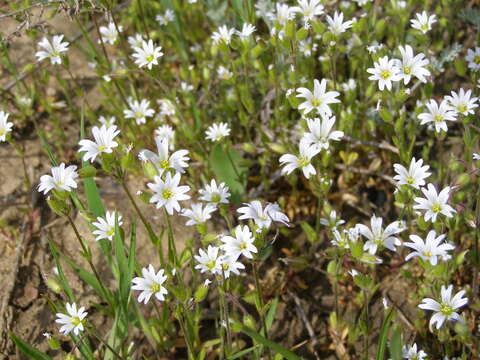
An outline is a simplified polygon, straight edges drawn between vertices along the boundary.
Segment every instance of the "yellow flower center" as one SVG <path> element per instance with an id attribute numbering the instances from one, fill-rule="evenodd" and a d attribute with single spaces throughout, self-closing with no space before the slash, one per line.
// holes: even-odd
<path id="1" fill-rule="evenodd" d="M 138 118 L 143 118 L 143 113 L 139 111 L 136 111 L 135 113 L 135 117 Z"/>
<path id="2" fill-rule="evenodd" d="M 213 193 L 211 196 L 211 202 L 213 202 L 218 203 L 221 199 L 221 197 L 219 193 Z"/>
<path id="3" fill-rule="evenodd" d="M 4 129 L 0 129 L 0 136 L 3 136 L 6 132 L 6 130 Z"/>
<path id="4" fill-rule="evenodd" d="M 437 113 L 434 117 L 434 121 L 436 122 L 440 122 L 444 121 L 444 119 L 442 115 L 438 114 Z"/>
<path id="5" fill-rule="evenodd" d="M 100 145 L 98 148 L 99 153 L 100 152 L 104 152 L 107 148 L 108 147 L 104 145 Z"/>
<path id="6" fill-rule="evenodd" d="M 467 111 L 468 109 L 468 107 L 464 104 L 460 105 L 457 108 L 458 112 L 463 113 Z"/>
<path id="7" fill-rule="evenodd" d="M 412 74 L 411 73 L 411 68 L 409 66 L 405 66 L 404 69 L 404 73 L 408 75 Z"/>
<path id="8" fill-rule="evenodd" d="M 164 160 L 160 161 L 158 165 L 159 165 L 160 168 L 165 169 L 169 168 L 169 160 Z"/>
<path id="9" fill-rule="evenodd" d="M 480 56 L 475 56 L 473 60 L 474 63 L 479 64 L 480 64 Z"/>
<path id="10" fill-rule="evenodd" d="M 311 103 L 313 107 L 317 107 L 321 105 L 321 101 L 318 99 L 313 99 L 312 98 Z"/>
<path id="11" fill-rule="evenodd" d="M 245 242 L 241 242 L 239 246 L 239 249 L 243 250 L 247 248 L 247 244 Z"/>
<path id="12" fill-rule="evenodd" d="M 303 167 L 302 168 L 307 166 L 310 165 L 310 161 L 306 158 L 304 157 L 299 157 L 298 159 L 298 163 L 299 167 Z"/>
<path id="13" fill-rule="evenodd" d="M 414 178 L 411 176 L 407 177 L 407 181 L 406 179 L 407 184 L 412 185 L 414 182 Z"/>
<path id="14" fill-rule="evenodd" d="M 210 270 L 211 270 L 216 266 L 216 262 L 217 261 L 214 260 L 210 261 L 210 262 L 206 264 L 206 267 Z"/>
<path id="15" fill-rule="evenodd" d="M 150 289 L 152 293 L 156 293 L 160 291 L 161 287 L 158 283 L 153 283 L 150 287 Z"/>
<path id="16" fill-rule="evenodd" d="M 150 63 L 150 62 L 154 61 L 154 57 L 153 55 L 149 55 L 146 57 L 146 61 Z"/>
<path id="17" fill-rule="evenodd" d="M 76 316 L 71 318 L 71 325 L 75 327 L 81 324 L 82 322 L 82 320 L 78 317 Z"/>
<path id="18" fill-rule="evenodd" d="M 380 77 L 385 80 L 389 78 L 390 76 L 391 78 L 391 72 L 387 70 L 385 70 L 381 72 Z"/>
<path id="19" fill-rule="evenodd" d="M 446 304 L 441 304 L 440 308 L 440 312 L 445 315 L 447 316 L 451 315 L 454 311 L 454 310 L 450 305 Z"/>
<path id="20" fill-rule="evenodd" d="M 423 252 L 423 255 L 426 257 L 432 257 L 433 255 L 434 254 L 430 251 L 427 251 Z"/>
<path id="21" fill-rule="evenodd" d="M 425 31 L 429 30 L 429 26 L 428 23 L 426 24 L 421 25 L 421 28 L 419 28 L 423 31 Z"/>
<path id="22" fill-rule="evenodd" d="M 435 213 L 439 213 L 442 209 L 442 206 L 439 204 L 435 204 L 433 205 L 431 210 Z"/>
<path id="23" fill-rule="evenodd" d="M 115 232 L 115 231 L 114 227 L 110 227 L 106 232 L 106 235 L 109 237 L 113 236 Z"/>
<path id="24" fill-rule="evenodd" d="M 167 189 L 162 192 L 162 197 L 167 200 L 171 199 L 173 196 L 173 192 L 171 191 L 173 190 Z"/>

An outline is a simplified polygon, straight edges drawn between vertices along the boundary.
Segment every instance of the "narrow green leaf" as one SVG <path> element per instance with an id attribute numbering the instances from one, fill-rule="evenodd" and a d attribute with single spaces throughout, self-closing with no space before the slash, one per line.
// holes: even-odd
<path id="1" fill-rule="evenodd" d="M 401 360 L 403 359 L 402 348 L 402 332 L 400 327 L 396 327 L 392 336 L 391 340 L 389 344 L 389 349 L 392 360 Z"/>
<path id="2" fill-rule="evenodd" d="M 289 360 L 301 360 L 301 358 L 291 351 L 272 341 L 267 339 L 252 329 L 249 328 L 240 323 L 241 322 L 234 321 L 234 328 L 236 328 L 240 331 L 252 338 L 256 342 L 268 347 L 273 350 L 280 354 L 284 357 Z"/>
<path id="3" fill-rule="evenodd" d="M 227 358 L 227 360 L 234 360 L 238 358 L 240 358 L 255 350 L 259 348 L 259 345 L 255 345 L 255 346 L 245 349 Z"/>
<path id="4" fill-rule="evenodd" d="M 12 340 L 15 344 L 18 349 L 26 356 L 32 359 L 37 360 L 52 360 L 52 358 L 46 354 L 42 352 L 39 351 L 26 342 L 21 339 L 17 337 L 12 333 L 10 333 L 10 336 Z"/>
<path id="5" fill-rule="evenodd" d="M 393 318 L 394 312 L 393 313 L 393 308 L 391 308 L 384 320 L 381 327 L 379 338 L 378 349 L 377 348 L 376 360 L 384 360 L 385 358 L 385 352 L 387 343 L 388 335 L 391 326 L 391 322 Z"/>
<path id="6" fill-rule="evenodd" d="M 70 287 L 66 278 L 63 271 L 61 264 L 59 260 L 58 252 L 53 242 L 49 239 L 47 239 L 49 244 L 50 249 L 53 257 L 54 257 L 55 265 L 58 271 L 58 276 L 60 284 L 62 288 L 62 289 L 68 298 L 70 302 L 74 302 L 75 300 L 71 287 Z"/>
<path id="7" fill-rule="evenodd" d="M 279 297 L 277 296 L 272 302 L 269 309 L 265 320 L 266 322 L 267 331 L 270 330 L 271 327 L 275 318 L 277 308 L 279 301 Z"/>

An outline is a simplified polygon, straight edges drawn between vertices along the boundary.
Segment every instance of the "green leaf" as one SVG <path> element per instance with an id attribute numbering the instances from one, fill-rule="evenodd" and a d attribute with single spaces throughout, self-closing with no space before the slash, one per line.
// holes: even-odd
<path id="1" fill-rule="evenodd" d="M 253 351 L 258 348 L 259 348 L 260 345 L 255 345 L 255 346 L 245 349 L 227 358 L 227 360 L 234 360 L 242 357 Z"/>
<path id="2" fill-rule="evenodd" d="M 17 337 L 12 333 L 10 333 L 10 336 L 12 340 L 20 351 L 26 356 L 32 359 L 39 360 L 52 360 L 52 358 L 46 354 L 37 350 L 30 345 L 28 343 Z"/>
<path id="3" fill-rule="evenodd" d="M 70 302 L 74 302 L 75 300 L 72 290 L 67 281 L 62 268 L 61 264 L 59 260 L 58 251 L 55 246 L 53 242 L 49 239 L 48 238 L 49 247 L 55 262 L 55 265 L 58 271 L 58 276 L 60 284 L 62 288 L 62 289 L 68 298 Z"/>
<path id="4" fill-rule="evenodd" d="M 130 285 L 133 272 L 132 271 L 132 265 L 126 255 L 125 246 L 122 233 L 118 223 L 118 215 L 116 212 L 115 223 L 115 235 L 113 239 L 114 247 L 114 252 L 116 260 L 118 266 L 119 276 L 119 301 L 123 312 L 126 316 L 128 312 L 127 309 L 130 296 Z M 133 225 L 132 230 L 132 236 L 135 237 L 136 229 L 135 225 Z"/>
<path id="5" fill-rule="evenodd" d="M 400 327 L 396 327 L 394 331 L 393 335 L 389 344 L 389 349 L 392 360 L 402 360 L 403 356 L 402 355 L 402 337 L 401 339 L 402 332 Z"/>
<path id="6" fill-rule="evenodd" d="M 234 330 L 237 329 L 250 337 L 256 342 L 268 347 L 273 350 L 280 354 L 284 357 L 289 360 L 301 360 L 301 358 L 291 351 L 276 343 L 272 341 L 267 339 L 252 329 L 251 329 L 236 321 L 233 321 L 233 326 Z"/>
<path id="7" fill-rule="evenodd" d="M 272 302 L 271 304 L 265 320 L 266 322 L 267 331 L 269 331 L 274 321 L 277 308 L 279 301 L 279 297 L 277 296 Z"/>
<path id="8" fill-rule="evenodd" d="M 389 331 L 391 326 L 391 322 L 393 318 L 394 312 L 393 313 L 393 308 L 391 308 L 384 320 L 381 327 L 378 345 L 377 354 L 375 359 L 378 360 L 384 360 L 385 358 L 385 353 L 388 336 Z"/>
<path id="9" fill-rule="evenodd" d="M 232 202 L 239 203 L 245 192 L 244 184 L 242 184 L 246 169 L 241 164 L 242 158 L 238 152 L 232 149 L 225 151 L 219 143 L 213 149 L 210 155 L 210 162 L 217 181 L 224 182 L 229 188 L 232 195 Z"/>

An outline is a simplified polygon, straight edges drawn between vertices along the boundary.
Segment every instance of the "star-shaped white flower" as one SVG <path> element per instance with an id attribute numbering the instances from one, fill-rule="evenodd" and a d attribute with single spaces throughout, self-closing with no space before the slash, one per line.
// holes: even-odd
<path id="1" fill-rule="evenodd" d="M 66 308 L 67 314 L 59 313 L 56 314 L 57 320 L 56 318 L 55 322 L 62 325 L 59 330 L 63 335 L 67 335 L 71 332 L 77 336 L 84 330 L 85 319 L 88 314 L 85 310 L 85 307 L 80 307 L 77 311 L 77 307 L 76 303 L 66 303 Z"/>
<path id="2" fill-rule="evenodd" d="M 449 218 L 453 217 L 453 213 L 457 213 L 451 206 L 447 204 L 451 188 L 448 186 L 443 189 L 438 194 L 434 184 L 429 183 L 426 188 L 421 188 L 425 198 L 417 197 L 413 199 L 417 204 L 414 205 L 413 208 L 419 210 L 425 210 L 424 218 L 426 222 L 427 221 L 435 222 L 439 214 L 442 214 Z"/>
<path id="3" fill-rule="evenodd" d="M 114 148 L 118 146 L 118 143 L 114 139 L 120 132 L 115 125 L 108 127 L 106 125 L 102 125 L 99 129 L 96 125 L 92 129 L 92 133 L 94 137 L 95 141 L 84 139 L 79 142 L 80 147 L 78 152 L 84 152 L 83 161 L 88 161 L 92 162 L 95 161 L 96 157 L 102 153 L 112 153 Z"/>
<path id="4" fill-rule="evenodd" d="M 45 196 L 50 190 L 54 189 L 58 191 L 65 191 L 69 192 L 73 189 L 77 188 L 77 184 L 75 180 L 78 176 L 78 174 L 76 171 L 77 167 L 74 165 L 67 166 L 66 168 L 64 163 L 62 163 L 58 166 L 52 167 L 51 171 L 52 175 L 42 175 L 40 178 L 40 183 L 38 187 L 38 191 L 43 192 Z"/>
<path id="5" fill-rule="evenodd" d="M 326 91 L 327 81 L 326 79 L 322 79 L 321 82 L 314 78 L 314 88 L 313 92 L 306 88 L 299 88 L 296 90 L 298 94 L 296 96 L 300 98 L 304 98 L 306 100 L 301 104 L 299 105 L 298 109 L 303 111 L 304 114 L 307 114 L 313 110 L 317 110 L 320 115 L 331 116 L 332 112 L 328 104 L 335 103 L 339 103 L 340 100 L 336 98 L 341 94 L 336 91 Z"/>
<path id="6" fill-rule="evenodd" d="M 94 235 L 96 235 L 96 242 L 103 239 L 112 240 L 115 233 L 115 222 L 116 212 L 114 211 L 111 212 L 107 211 L 104 218 L 102 217 L 97 217 L 97 221 L 91 224 L 96 228 L 93 232 Z M 123 223 L 122 220 L 122 216 L 118 215 L 118 224 L 119 228 Z"/>
<path id="7" fill-rule="evenodd" d="M 381 249 L 384 247 L 392 251 L 396 251 L 396 246 L 400 246 L 401 242 L 395 235 L 405 230 L 405 226 L 402 222 L 398 221 L 393 222 L 384 229 L 382 228 L 383 218 L 373 215 L 371 218 L 371 229 L 361 223 L 356 226 L 361 235 L 362 235 L 368 239 L 364 246 L 364 250 L 369 252 L 371 254 L 375 254 L 380 246 Z"/>
<path id="8" fill-rule="evenodd" d="M 13 123 L 8 121 L 8 118 L 10 114 L 3 111 L 0 111 L 0 141 L 5 141 L 6 139 L 7 134 L 12 131 Z"/>
<path id="9" fill-rule="evenodd" d="M 421 125 L 430 123 L 434 123 L 435 131 L 438 132 L 445 131 L 446 133 L 448 129 L 446 121 L 457 121 L 457 115 L 454 109 L 450 106 L 446 100 L 444 100 L 439 104 L 432 98 L 426 105 L 428 112 L 419 114 L 418 117 L 421 121 Z"/>
<path id="10" fill-rule="evenodd" d="M 141 291 L 138 297 L 138 302 L 146 304 L 148 303 L 152 295 L 156 297 L 160 301 L 164 301 L 165 297 L 168 293 L 167 289 L 163 285 L 167 279 L 163 269 L 161 269 L 156 273 L 153 265 L 149 264 L 148 268 L 146 267 L 142 269 L 142 277 L 135 277 L 132 281 L 133 285 L 131 290 L 136 290 Z"/>
<path id="11" fill-rule="evenodd" d="M 405 45 L 405 47 L 399 45 L 399 49 L 402 56 L 402 60 L 395 59 L 396 66 L 400 69 L 399 75 L 403 80 L 406 86 L 410 81 L 413 76 L 420 80 L 421 82 L 426 83 L 427 81 L 425 77 L 431 75 L 430 71 L 425 68 L 429 63 L 429 60 L 425 58 L 425 54 L 421 53 L 414 55 L 412 47 L 409 45 Z"/>
<path id="12" fill-rule="evenodd" d="M 154 183 L 148 183 L 147 186 L 155 193 L 150 199 L 150 203 L 156 203 L 156 208 L 158 209 L 164 207 L 169 215 L 173 215 L 174 211 L 179 212 L 181 209 L 179 201 L 187 200 L 191 198 L 186 194 L 190 189 L 190 187 L 185 185 L 183 186 L 179 186 L 181 176 L 178 172 L 172 177 L 170 172 L 168 172 L 164 181 L 158 176 L 154 176 Z"/>
<path id="13" fill-rule="evenodd" d="M 153 65 L 158 65 L 158 60 L 163 54 L 161 46 L 156 47 L 150 38 L 148 41 L 149 42 L 143 41 L 141 47 L 134 47 L 134 54 L 132 55 L 135 59 L 135 63 L 141 68 L 145 66 L 150 70 Z"/>
<path id="14" fill-rule="evenodd" d="M 252 234 L 248 226 L 242 226 L 240 225 L 235 228 L 235 237 L 227 235 L 222 237 L 221 241 L 225 244 L 221 247 L 227 255 L 233 258 L 238 258 L 242 255 L 249 259 L 253 259 L 253 253 L 257 253 L 258 251 L 254 244 L 253 245 L 255 239 Z"/>
<path id="15" fill-rule="evenodd" d="M 312 158 L 320 152 L 320 148 L 318 146 L 309 144 L 310 143 L 306 140 L 300 142 L 299 147 L 299 155 L 287 154 L 282 155 L 279 159 L 280 163 L 283 167 L 281 172 L 288 175 L 298 168 L 301 169 L 304 175 L 307 179 L 312 175 L 316 175 L 316 171 L 311 162 Z"/>
<path id="16" fill-rule="evenodd" d="M 146 149 L 141 150 L 139 154 L 139 158 L 143 161 L 149 161 L 156 167 L 158 172 L 161 177 L 166 170 L 172 169 L 181 174 L 185 173 L 184 168 L 189 167 L 187 162 L 189 159 L 188 154 L 188 150 L 179 150 L 169 155 L 169 144 L 168 139 L 157 136 L 155 140 L 157 148 L 157 154 L 151 151 Z"/>
<path id="17" fill-rule="evenodd" d="M 423 165 L 423 158 L 416 161 L 415 157 L 413 157 L 409 166 L 408 171 L 404 166 L 400 164 L 394 164 L 394 169 L 397 174 L 392 178 L 397 181 L 397 186 L 406 185 L 410 186 L 418 190 L 420 187 L 425 185 L 425 179 L 432 175 L 428 171 L 430 167 L 429 165 Z"/>
<path id="18" fill-rule="evenodd" d="M 318 118 L 311 119 L 307 119 L 307 124 L 309 131 L 305 133 L 303 139 L 309 143 L 317 146 L 321 149 L 328 149 L 330 140 L 334 141 L 338 141 L 344 136 L 344 132 L 336 130 L 332 131 L 334 125 L 336 120 L 336 116 L 329 117 L 325 115 L 322 119 Z"/>
<path id="19" fill-rule="evenodd" d="M 410 235 L 409 239 L 413 242 L 407 242 L 403 245 L 414 250 L 412 253 L 408 254 L 405 260 L 407 261 L 414 257 L 419 257 L 426 261 L 430 262 L 432 266 L 437 265 L 438 261 L 438 256 L 445 260 L 452 257 L 447 253 L 455 248 L 452 244 L 448 243 L 442 243 L 446 236 L 447 235 L 439 235 L 437 238 L 435 230 L 431 230 L 427 235 L 425 241 L 416 235 Z"/>
<path id="20" fill-rule="evenodd" d="M 63 41 L 64 35 L 54 35 L 51 41 L 48 38 L 44 37 L 42 41 L 39 43 L 39 47 L 43 48 L 35 54 L 38 60 L 41 61 L 47 58 L 50 59 L 51 64 L 61 64 L 62 62 L 61 53 L 68 51 L 69 42 Z"/>
<path id="21" fill-rule="evenodd" d="M 144 99 L 140 102 L 136 100 L 129 99 L 129 103 L 130 109 L 123 110 L 125 118 L 134 118 L 138 125 L 146 123 L 146 117 L 152 117 L 156 112 L 148 106 L 150 106 L 150 101 Z"/>
<path id="22" fill-rule="evenodd" d="M 400 69 L 396 65 L 395 59 L 390 59 L 386 56 L 379 59 L 379 61 L 374 63 L 374 68 L 368 68 L 366 71 L 372 75 L 367 79 L 377 81 L 380 91 L 383 91 L 385 87 L 389 90 L 393 89 L 392 88 L 392 82 L 399 81 L 403 78 L 400 75 Z"/>

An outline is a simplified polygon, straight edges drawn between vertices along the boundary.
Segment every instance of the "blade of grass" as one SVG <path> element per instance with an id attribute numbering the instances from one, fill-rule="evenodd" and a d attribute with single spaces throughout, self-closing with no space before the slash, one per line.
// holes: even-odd
<path id="1" fill-rule="evenodd" d="M 30 345 L 21 339 L 16 336 L 12 333 L 10 333 L 10 336 L 12 340 L 20 351 L 22 353 L 26 356 L 31 359 L 38 360 L 52 360 L 52 358 L 46 354 L 34 348 Z"/>

